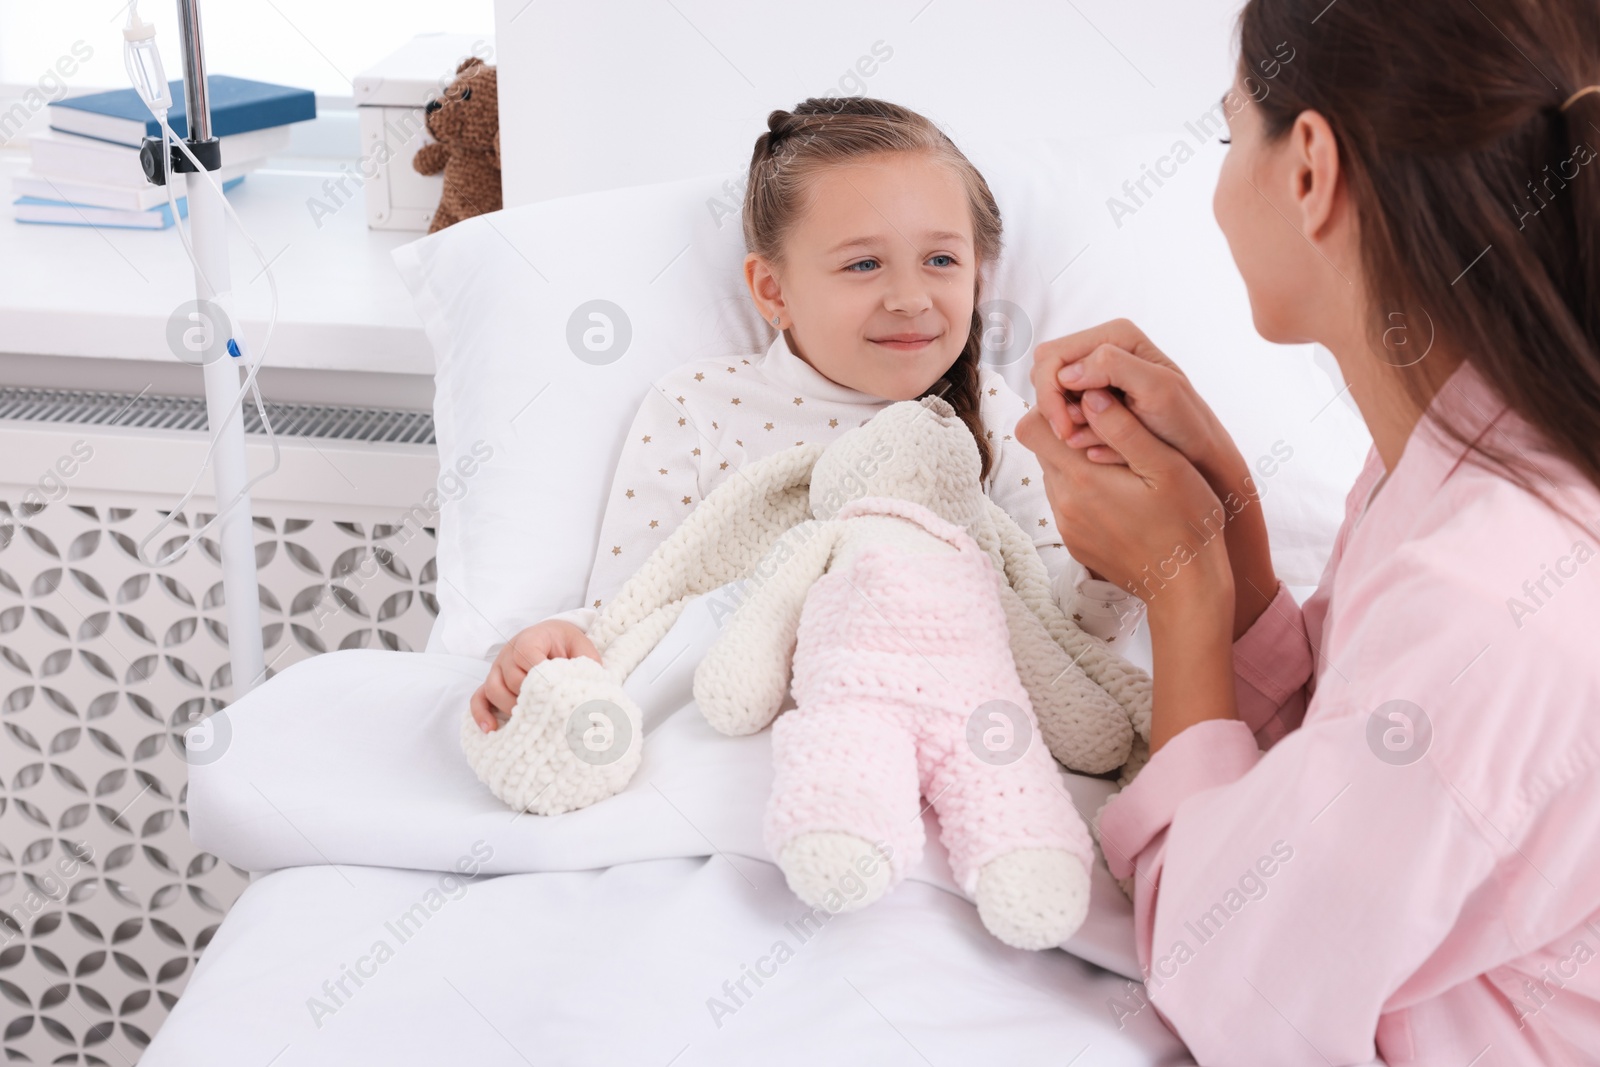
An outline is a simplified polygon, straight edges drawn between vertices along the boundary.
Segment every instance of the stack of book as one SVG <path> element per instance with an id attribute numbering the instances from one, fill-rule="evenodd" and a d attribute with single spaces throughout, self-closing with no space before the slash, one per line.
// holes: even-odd
<path id="1" fill-rule="evenodd" d="M 49 104 L 49 130 L 30 136 L 31 168 L 13 179 L 13 217 L 22 222 L 164 230 L 174 224 L 165 188 L 147 181 L 138 155 L 144 136 L 161 137 L 161 128 L 132 88 L 69 97 Z M 207 77 L 213 136 L 220 140 L 221 170 L 212 174 L 227 190 L 238 184 L 246 173 L 289 145 L 289 123 L 315 118 L 315 94 L 307 90 L 221 75 Z M 167 119 L 176 137 L 188 135 L 182 81 L 170 82 L 173 107 Z M 178 214 L 186 217 L 186 199 L 177 197 Z"/>

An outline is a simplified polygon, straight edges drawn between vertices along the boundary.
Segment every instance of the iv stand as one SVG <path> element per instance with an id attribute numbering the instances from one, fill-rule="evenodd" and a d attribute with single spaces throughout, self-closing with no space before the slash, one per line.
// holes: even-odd
<path id="1" fill-rule="evenodd" d="M 241 384 L 235 354 L 238 350 L 230 339 L 226 348 L 212 344 L 202 364 L 209 427 L 225 427 L 212 456 L 218 510 L 237 498 L 238 502 L 218 524 L 234 700 L 240 698 L 262 680 L 265 672 L 251 505 L 245 486 L 248 474 L 242 413 L 235 409 Z M 202 315 L 207 314 L 207 303 L 221 307 L 232 294 L 223 194 L 204 174 L 189 173 L 186 180 L 189 229 L 196 262 L 195 284 Z M 198 0 L 177 0 L 187 121 L 185 142 L 210 171 L 220 169 L 220 155 L 212 131 Z M 166 171 L 170 181 L 176 170 L 191 171 L 191 167 L 177 152 Z M 232 330 L 232 323 L 225 319 L 209 324 L 213 330 Z"/>

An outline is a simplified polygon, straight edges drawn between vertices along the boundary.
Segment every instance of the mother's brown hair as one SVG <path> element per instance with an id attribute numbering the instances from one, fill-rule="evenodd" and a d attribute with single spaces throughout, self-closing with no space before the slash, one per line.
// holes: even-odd
<path id="1" fill-rule="evenodd" d="M 972 216 L 975 252 L 980 268 L 997 260 L 1001 246 L 1001 218 L 995 199 L 979 171 L 935 124 L 913 110 L 880 100 L 863 97 L 828 97 L 803 100 L 793 111 L 775 110 L 768 117 L 769 129 L 757 138 L 751 160 L 742 215 L 747 250 L 775 264 L 783 263 L 783 242 L 808 205 L 809 181 L 820 170 L 888 152 L 924 152 L 949 165 L 963 182 Z M 981 477 L 986 479 L 992 467 L 992 449 L 980 416 L 981 394 L 980 382 L 982 323 L 976 298 L 965 346 L 955 363 L 923 395 L 938 395 L 950 403 L 976 440 L 981 462 Z"/>
<path id="2" fill-rule="evenodd" d="M 1286 40 L 1295 51 L 1258 104 L 1269 141 L 1284 136 L 1302 110 L 1315 110 L 1333 129 L 1358 220 L 1375 352 L 1397 313 L 1413 337 L 1424 337 L 1429 321 L 1512 407 L 1591 482 L 1600 487 L 1600 165 L 1594 165 L 1600 137 L 1600 93 L 1572 94 L 1600 80 L 1600 5 L 1593 0 L 1249 0 L 1239 18 L 1240 77 L 1252 74 L 1250 58 L 1269 56 Z M 1550 502 L 1537 481 L 1550 481 L 1534 462 L 1484 437 L 1474 442 L 1448 422 L 1440 428 L 1510 480 Z M 1409 367 L 1387 357 L 1419 409 L 1444 376 L 1424 358 Z"/>

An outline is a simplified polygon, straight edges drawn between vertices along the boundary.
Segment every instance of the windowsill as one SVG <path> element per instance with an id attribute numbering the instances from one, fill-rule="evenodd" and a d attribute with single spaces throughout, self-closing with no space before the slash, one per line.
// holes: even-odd
<path id="1" fill-rule="evenodd" d="M 230 202 L 272 265 L 279 293 L 279 314 L 263 369 L 380 373 L 431 378 L 434 358 L 389 254 L 394 248 L 423 236 L 421 232 L 368 230 L 362 191 L 339 197 L 334 211 L 313 217 L 309 203 L 335 204 L 324 184 L 354 171 L 359 147 L 354 109 L 330 98 L 317 119 L 292 130 L 291 154 L 270 160 L 229 194 Z M 166 340 L 169 316 L 195 295 L 193 269 L 175 232 L 25 224 L 0 218 L 0 344 L 5 352 L 30 357 L 75 357 L 180 364 Z M 236 226 L 227 230 L 235 311 L 247 337 L 258 346 L 265 334 L 271 304 L 267 278 Z M 9 198 L 11 177 L 28 167 L 25 135 L 0 152 L 0 188 Z"/>

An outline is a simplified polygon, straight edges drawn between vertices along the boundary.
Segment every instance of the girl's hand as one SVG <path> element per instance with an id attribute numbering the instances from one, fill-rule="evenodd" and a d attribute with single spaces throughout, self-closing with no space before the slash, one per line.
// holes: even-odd
<path id="1" fill-rule="evenodd" d="M 473 693 L 470 703 L 471 716 L 484 732 L 492 732 L 500 727 L 495 711 L 509 717 L 515 707 L 522 684 L 528 673 L 547 659 L 587 656 L 599 662 L 600 657 L 595 646 L 582 629 L 565 620 L 546 620 L 521 631 L 501 648 L 489 672 L 485 683 Z"/>

